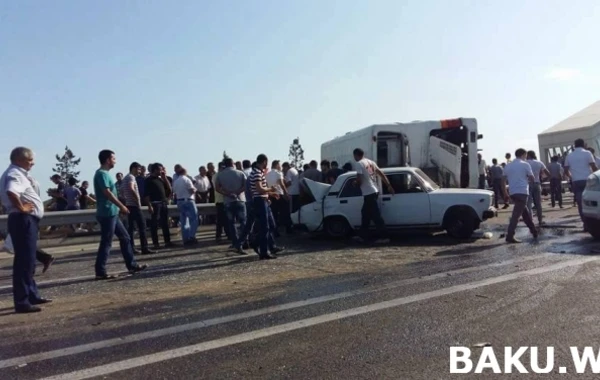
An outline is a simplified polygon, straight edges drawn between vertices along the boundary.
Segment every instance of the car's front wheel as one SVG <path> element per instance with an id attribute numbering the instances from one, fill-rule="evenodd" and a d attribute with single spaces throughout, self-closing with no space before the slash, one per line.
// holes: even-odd
<path id="1" fill-rule="evenodd" d="M 336 238 L 336 239 L 348 237 L 352 231 L 351 227 L 346 219 L 342 217 L 336 216 L 338 217 L 330 217 L 325 220 L 325 231 L 329 237 Z"/>
<path id="2" fill-rule="evenodd" d="M 471 212 L 457 210 L 449 215 L 446 219 L 445 224 L 445 229 L 449 235 L 455 238 L 463 239 L 467 239 L 471 237 L 476 229 L 474 224 L 476 224 Z"/>
<path id="3" fill-rule="evenodd" d="M 584 220 L 584 224 L 586 229 L 595 240 L 600 240 L 600 220 L 592 218 L 585 218 Z"/>

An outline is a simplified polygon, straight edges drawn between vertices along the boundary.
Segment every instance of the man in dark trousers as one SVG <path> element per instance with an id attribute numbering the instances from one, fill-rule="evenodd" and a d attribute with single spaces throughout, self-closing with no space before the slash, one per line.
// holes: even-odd
<path id="1" fill-rule="evenodd" d="M 160 249 L 158 237 L 158 230 L 159 222 L 162 229 L 165 247 L 170 248 L 175 246 L 171 241 L 168 218 L 168 200 L 172 193 L 172 189 L 171 184 L 166 175 L 166 171 L 163 165 L 159 163 L 154 163 L 150 169 L 150 175 L 145 181 L 145 200 L 151 214 L 151 224 L 150 222 L 151 233 L 154 249 Z"/>
<path id="2" fill-rule="evenodd" d="M 39 184 L 28 174 L 34 164 L 34 155 L 32 150 L 24 147 L 18 147 L 12 150 L 10 157 L 11 164 L 0 178 L 0 201 L 6 207 L 8 215 L 8 232 L 11 236 L 14 249 L 13 276 L 13 295 L 15 311 L 19 313 L 29 313 L 42 311 L 37 305 L 51 302 L 51 300 L 42 298 L 38 291 L 36 283 L 34 279 L 37 245 L 39 229 L 39 222 L 44 214 L 43 204 L 40 195 Z"/>

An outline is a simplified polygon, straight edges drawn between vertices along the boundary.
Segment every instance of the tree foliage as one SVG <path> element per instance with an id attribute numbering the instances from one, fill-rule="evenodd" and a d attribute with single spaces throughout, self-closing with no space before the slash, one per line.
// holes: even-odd
<path id="1" fill-rule="evenodd" d="M 303 165 L 304 159 L 304 151 L 300 143 L 299 138 L 295 138 L 289 148 L 289 160 L 291 165 L 301 170 Z"/>
<path id="2" fill-rule="evenodd" d="M 67 181 L 71 178 L 75 178 L 79 183 L 78 177 L 80 172 L 75 170 L 80 163 L 82 158 L 77 158 L 72 151 L 67 145 L 63 154 L 61 155 L 57 154 L 56 157 L 57 163 L 55 164 L 55 168 L 52 169 L 54 173 L 60 175 L 63 181 Z"/>

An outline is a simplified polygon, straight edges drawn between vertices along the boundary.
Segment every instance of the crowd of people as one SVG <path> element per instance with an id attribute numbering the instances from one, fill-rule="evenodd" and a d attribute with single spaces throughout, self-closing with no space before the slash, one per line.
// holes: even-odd
<path id="1" fill-rule="evenodd" d="M 510 153 L 505 155 L 506 162 L 499 164 L 496 158 L 492 159 L 492 166 L 487 166 L 481 155 L 478 155 L 479 171 L 479 186 L 482 190 L 487 187 L 492 189 L 495 194 L 495 207 L 499 208 L 499 200 L 504 200 L 504 209 L 514 206 L 506 236 L 506 241 L 512 243 L 520 242 L 515 237 L 516 227 L 520 219 L 524 221 L 535 239 L 538 235 L 538 230 L 533 221 L 533 216 L 537 217 L 539 227 L 543 224 L 542 187 L 543 180 L 549 181 L 549 191 L 551 199 L 551 206 L 563 208 L 563 181 L 568 180 L 582 221 L 583 221 L 582 206 L 582 196 L 588 176 L 600 168 L 600 158 L 596 157 L 594 149 L 586 146 L 584 139 L 577 139 L 566 155 L 562 156 L 558 154 L 552 157 L 548 166 L 539 160 L 534 151 L 528 151 L 522 148 L 516 150 L 514 161 Z"/>
<path id="2" fill-rule="evenodd" d="M 171 239 L 168 205 L 176 204 L 180 215 L 175 221 L 180 227 L 184 247 L 197 245 L 196 235 L 198 226 L 202 219 L 198 214 L 197 204 L 214 203 L 217 209 L 215 224 L 217 241 L 222 241 L 223 232 L 230 243 L 230 248 L 241 255 L 247 255 L 246 249 L 252 248 L 262 261 L 274 259 L 285 249 L 276 245 L 276 240 L 279 236 L 278 225 L 285 227 L 287 233 L 293 233 L 290 215 L 300 207 L 300 179 L 304 177 L 324 183 L 333 183 L 339 175 L 353 169 L 350 164 L 341 169 L 336 162 L 323 161 L 319 171 L 317 161 L 312 161 L 300 171 L 290 164 L 275 160 L 271 164 L 264 154 L 258 155 L 254 163 L 247 160 L 237 163 L 228 157 L 218 164 L 218 172 L 212 163 L 199 168 L 198 175 L 192 177 L 182 165 L 175 165 L 173 176 L 168 176 L 165 167 L 160 163 L 148 164 L 148 169 L 136 162 L 131 163 L 127 175 L 118 172 L 114 178 L 110 172 L 116 165 L 116 153 L 105 149 L 98 154 L 99 166 L 92 181 L 94 196 L 89 193 L 87 180 L 78 187 L 75 178 L 69 178 L 66 184 L 58 174 L 50 178 L 58 187 L 47 192 L 54 200 L 55 211 L 86 209 L 94 203 L 96 210 L 96 220 L 100 228 L 100 240 L 95 263 L 95 280 L 106 280 L 116 277 L 107 273 L 106 266 L 114 236 L 118 237 L 121 253 L 128 271 L 132 274 L 145 270 L 147 265 L 137 263 L 136 254 L 153 254 L 163 247 L 171 248 L 176 246 Z M 34 279 L 36 259 L 43 263 L 45 273 L 55 258 L 38 248 L 39 221 L 43 218 L 45 208 L 40 195 L 39 184 L 29 173 L 34 164 L 34 152 L 28 148 L 18 147 L 11 152 L 10 159 L 11 163 L 0 179 L 0 200 L 8 216 L 8 231 L 6 240 L 14 254 L 13 275 L 13 294 L 16 313 L 28 313 L 41 311 L 40 305 L 53 301 L 40 295 Z M 141 250 L 135 248 L 134 233 L 137 228 Z M 147 222 L 141 206 L 147 206 L 151 217 Z M 148 227 L 152 241 L 152 250 L 149 246 L 146 234 Z M 163 246 L 159 243 L 158 228 L 162 229 Z M 384 223 L 376 220 L 378 228 Z"/>

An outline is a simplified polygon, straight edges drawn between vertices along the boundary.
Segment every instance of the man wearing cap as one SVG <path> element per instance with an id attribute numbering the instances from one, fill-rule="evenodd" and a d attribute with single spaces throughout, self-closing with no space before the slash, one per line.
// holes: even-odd
<path id="1" fill-rule="evenodd" d="M 0 201 L 6 207 L 8 215 L 8 232 L 11 237 L 14 250 L 13 275 L 13 295 L 15 311 L 19 313 L 29 313 L 42 311 L 37 305 L 48 303 L 52 300 L 42 298 L 38 291 L 36 283 L 34 279 L 37 245 L 39 229 L 39 222 L 43 216 L 44 210 L 37 181 L 30 176 L 29 172 L 34 164 L 34 155 L 32 150 L 24 147 L 18 147 L 13 149 L 10 156 L 11 164 L 0 178 Z"/>

